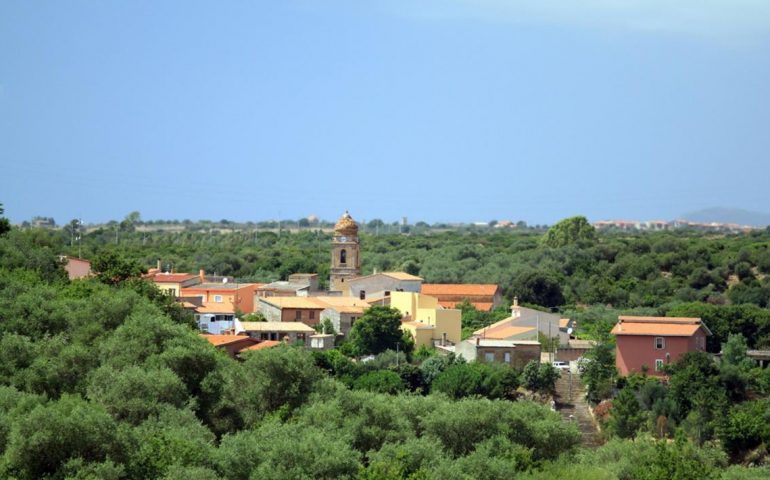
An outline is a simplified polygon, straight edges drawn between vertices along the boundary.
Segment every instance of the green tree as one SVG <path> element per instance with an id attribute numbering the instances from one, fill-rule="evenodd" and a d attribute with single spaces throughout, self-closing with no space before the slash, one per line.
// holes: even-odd
<path id="1" fill-rule="evenodd" d="M 240 368 L 229 369 L 224 393 L 227 401 L 240 415 L 247 426 L 253 426 L 267 414 L 279 410 L 288 414 L 306 401 L 321 377 L 321 373 L 315 365 L 312 355 L 302 349 L 286 345 L 282 345 L 274 348 L 254 351 L 247 354 Z"/>
<path id="2" fill-rule="evenodd" d="M 555 248 L 562 247 L 585 240 L 594 240 L 596 236 L 595 229 L 584 216 L 575 216 L 560 221 L 551 227 L 541 239 L 541 243 L 545 246 Z"/>
<path id="3" fill-rule="evenodd" d="M 87 462 L 101 462 L 112 456 L 121 456 L 122 447 L 117 436 L 117 427 L 114 421 L 101 406 L 91 404 L 76 396 L 65 395 L 60 400 L 36 407 L 28 414 L 18 418 L 13 424 L 5 453 L 6 466 L 15 478 L 35 480 L 49 476 L 57 476 L 63 469 L 69 460 L 79 458 Z"/>
<path id="4" fill-rule="evenodd" d="M 448 367 L 433 380 L 430 391 L 443 393 L 452 398 L 457 399 L 472 396 L 481 396 L 493 399 L 506 398 L 512 398 L 515 390 L 519 385 L 518 373 L 510 367 L 494 364 L 488 364 L 480 362 L 473 362 L 469 363 L 457 363 Z"/>
<path id="5" fill-rule="evenodd" d="M 611 393 L 613 382 L 617 374 L 615 365 L 614 346 L 606 341 L 598 344 L 584 355 L 584 361 L 581 365 L 581 380 L 587 385 L 587 398 L 592 402 L 597 403 L 603 399 L 609 397 Z"/>
<path id="6" fill-rule="evenodd" d="M 645 416 L 640 404 L 631 388 L 627 387 L 622 389 L 612 402 L 611 414 L 608 426 L 612 433 L 622 438 L 633 438 L 645 422 Z"/>
<path id="7" fill-rule="evenodd" d="M 565 301 L 560 282 L 553 274 L 545 272 L 533 270 L 526 270 L 515 277 L 509 289 L 512 296 L 516 296 L 521 302 L 530 303 L 546 307 L 553 307 L 563 305 Z"/>
<path id="8" fill-rule="evenodd" d="M 283 424 L 276 421 L 265 421 L 257 428 L 224 437 L 215 455 L 217 470 L 224 479 L 231 480 L 246 480 L 258 478 L 281 479 L 353 479 L 360 467 L 359 456 L 344 439 L 324 429 L 295 424 Z"/>
<path id="9" fill-rule="evenodd" d="M 727 341 L 722 345 L 722 364 L 738 367 L 747 370 L 751 368 L 752 364 L 751 360 L 747 357 L 747 349 L 748 349 L 745 337 L 739 333 L 737 334 L 730 334 Z"/>
<path id="10" fill-rule="evenodd" d="M 523 385 L 530 390 L 541 392 L 554 392 L 556 382 L 560 375 L 558 370 L 548 363 L 541 363 L 533 359 L 525 365 L 521 375 Z"/>
<path id="11" fill-rule="evenodd" d="M 168 368 L 147 369 L 134 366 L 121 371 L 117 371 L 107 365 L 94 371 L 88 389 L 88 398 L 101 404 L 118 420 L 138 425 L 150 416 L 159 414 L 164 405 L 171 405 L 181 409 L 189 399 L 184 383 Z"/>
<path id="12" fill-rule="evenodd" d="M 766 399 L 758 401 L 750 401 L 731 407 L 727 415 L 718 421 L 716 431 L 725 448 L 731 455 L 736 456 L 755 448 L 764 442 L 767 445 L 770 441 L 770 401 Z"/>
<path id="13" fill-rule="evenodd" d="M 138 277 L 146 271 L 137 261 L 126 258 L 124 255 L 112 250 L 108 250 L 96 256 L 92 262 L 92 268 L 96 273 L 98 279 L 104 283 L 113 285 L 121 283 L 129 279 Z"/>
<path id="14" fill-rule="evenodd" d="M 10 223 L 8 219 L 0 216 L 0 236 L 1 236 L 7 233 L 11 228 Z M 0 203 L 0 215 L 4 215 L 4 210 L 3 205 L 4 204 Z"/>
<path id="15" fill-rule="evenodd" d="M 363 374 L 353 382 L 353 388 L 360 390 L 365 390 L 377 393 L 396 394 L 405 390 L 406 386 L 398 374 L 389 370 L 377 370 Z"/>
<path id="16" fill-rule="evenodd" d="M 385 306 L 376 305 L 368 308 L 354 324 L 350 333 L 350 340 L 359 355 L 377 354 L 389 349 L 395 349 L 398 344 L 400 351 L 410 352 L 414 344 L 405 339 L 401 326 L 402 315 L 397 309 Z"/>

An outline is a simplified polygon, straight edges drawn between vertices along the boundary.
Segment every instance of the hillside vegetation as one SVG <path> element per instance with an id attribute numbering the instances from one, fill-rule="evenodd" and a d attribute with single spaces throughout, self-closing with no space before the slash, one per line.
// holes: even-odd
<path id="1" fill-rule="evenodd" d="M 284 346 L 248 354 L 242 362 L 234 361 L 199 337 L 186 314 L 145 281 L 127 277 L 115 283 L 115 277 L 68 282 L 58 262 L 58 239 L 36 232 L 10 231 L 0 241 L 0 475 L 10 479 L 294 479 L 298 478 L 433 479 L 553 478 L 566 475 L 576 478 L 647 478 L 652 479 L 765 478 L 766 471 L 729 465 L 730 458 L 720 445 L 694 442 L 683 435 L 671 444 L 646 435 L 634 440 L 613 440 L 597 450 L 580 449 L 577 429 L 543 406 L 516 398 L 517 375 L 509 369 L 448 361 L 419 351 L 409 363 L 393 362 L 394 352 L 385 352 L 364 369 L 337 353 L 313 355 L 299 348 Z M 543 381 L 531 368 L 521 378 L 534 385 Z"/>

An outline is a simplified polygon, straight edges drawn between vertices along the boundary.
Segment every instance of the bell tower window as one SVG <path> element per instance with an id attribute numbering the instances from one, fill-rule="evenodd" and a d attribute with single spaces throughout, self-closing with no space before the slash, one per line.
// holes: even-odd
<path id="1" fill-rule="evenodd" d="M 347 252 L 345 249 L 341 249 L 340 252 L 339 259 L 340 257 L 340 264 L 346 264 L 347 256 Z"/>

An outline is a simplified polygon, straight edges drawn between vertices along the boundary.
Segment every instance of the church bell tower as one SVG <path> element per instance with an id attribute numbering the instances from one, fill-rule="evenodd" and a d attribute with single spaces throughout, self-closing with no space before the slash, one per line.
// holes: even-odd
<path id="1" fill-rule="evenodd" d="M 330 278 L 329 286 L 331 291 L 340 291 L 344 294 L 349 291 L 348 283 L 350 279 L 360 276 L 360 250 L 358 234 L 358 226 L 347 211 L 346 211 L 335 226 L 332 242 Z"/>

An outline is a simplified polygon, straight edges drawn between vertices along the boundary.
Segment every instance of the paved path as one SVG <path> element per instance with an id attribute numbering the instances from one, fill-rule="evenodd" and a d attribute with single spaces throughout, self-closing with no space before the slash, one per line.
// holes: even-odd
<path id="1" fill-rule="evenodd" d="M 561 376 L 556 383 L 555 407 L 565 420 L 576 422 L 582 435 L 582 444 L 587 447 L 595 448 L 602 444 L 601 438 L 597 429 L 596 424 L 589 410 L 585 394 L 585 388 L 580 380 L 579 375 L 570 373 L 566 371 L 562 371 Z"/>

